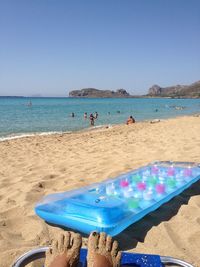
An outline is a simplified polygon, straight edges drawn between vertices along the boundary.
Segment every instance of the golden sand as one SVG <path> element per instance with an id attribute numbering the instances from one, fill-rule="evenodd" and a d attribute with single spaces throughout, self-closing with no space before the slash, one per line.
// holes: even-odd
<path id="1" fill-rule="evenodd" d="M 146 164 L 155 160 L 189 161 L 200 162 L 200 117 L 191 116 L 165 120 L 152 124 L 148 122 L 143 122 L 130 125 L 122 125 L 100 130 L 59 135 L 30 137 L 1 142 L 0 147 L 0 256 L 0 267 L 8 267 L 22 253 L 32 248 L 49 244 L 50 240 L 58 235 L 61 229 L 47 225 L 44 221 L 37 217 L 34 212 L 34 205 L 41 197 L 50 193 L 64 191 L 80 187 L 115 176 Z M 180 195 L 128 228 L 116 237 L 120 244 L 122 250 L 165 255 L 176 257 L 192 263 L 196 266 L 200 266 L 200 182 L 198 182 Z M 84 244 L 87 244 L 87 238 L 84 236 Z"/>

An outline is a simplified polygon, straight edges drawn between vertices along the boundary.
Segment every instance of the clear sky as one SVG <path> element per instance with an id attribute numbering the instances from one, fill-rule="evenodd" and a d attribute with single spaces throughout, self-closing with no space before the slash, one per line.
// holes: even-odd
<path id="1" fill-rule="evenodd" d="M 0 0 L 0 95 L 24 95 L 28 96 L 38 94 L 45 96 L 66 96 L 70 90 L 91 87 L 102 89 L 114 89 L 123 88 L 134 94 L 144 94 L 154 84 L 165 86 L 180 84 L 189 84 L 200 79 L 200 0 L 194 0 L 12 0 Z"/>

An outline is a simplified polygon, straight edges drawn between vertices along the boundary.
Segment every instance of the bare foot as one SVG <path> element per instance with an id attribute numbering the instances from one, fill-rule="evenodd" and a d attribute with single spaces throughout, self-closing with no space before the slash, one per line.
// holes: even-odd
<path id="1" fill-rule="evenodd" d="M 97 234 L 99 233 L 95 232 L 92 232 L 89 237 L 88 244 L 88 254 L 87 259 L 88 267 L 118 267 L 120 266 L 121 252 L 118 251 L 118 242 L 116 241 L 112 242 L 112 238 L 104 233 Z"/>
<path id="2" fill-rule="evenodd" d="M 45 267 L 75 267 L 78 265 L 80 249 L 81 248 L 82 240 L 80 234 L 79 234 L 68 232 L 65 233 L 60 235 L 60 236 L 59 240 L 53 240 L 52 248 L 49 249 L 46 253 Z"/>

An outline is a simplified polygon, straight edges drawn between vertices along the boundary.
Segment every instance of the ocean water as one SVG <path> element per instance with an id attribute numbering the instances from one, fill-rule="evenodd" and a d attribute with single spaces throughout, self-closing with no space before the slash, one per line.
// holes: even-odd
<path id="1" fill-rule="evenodd" d="M 78 130 L 90 127 L 90 123 L 89 119 L 83 119 L 84 112 L 87 112 L 89 118 L 90 113 L 98 112 L 99 116 L 97 120 L 95 120 L 95 126 L 119 124 L 124 123 L 131 114 L 137 121 L 167 118 L 200 112 L 200 99 L 164 99 L 160 98 L 154 99 L 135 98 L 125 99 L 89 99 L 67 98 L 0 98 L 0 140 L 7 138 L 12 138 L 18 136 L 33 134 L 50 134 L 56 132 L 65 132 Z M 73 118 L 69 115 L 73 112 L 75 113 L 75 117 Z M 28 106 L 29 101 L 32 101 L 32 107 Z M 177 109 L 174 107 L 185 107 L 181 110 Z"/>

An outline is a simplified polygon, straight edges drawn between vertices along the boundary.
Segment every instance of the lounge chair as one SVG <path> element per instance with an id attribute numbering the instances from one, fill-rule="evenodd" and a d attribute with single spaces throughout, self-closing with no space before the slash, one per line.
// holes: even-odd
<path id="1" fill-rule="evenodd" d="M 173 266 L 190 267 L 194 267 L 194 266 L 182 260 L 171 257 L 155 255 L 146 254 L 130 253 L 123 252 L 122 255 L 121 265 L 140 267 L 156 267 Z M 48 249 L 50 247 L 39 247 L 41 248 L 34 249 L 27 252 L 19 257 L 12 266 L 13 267 L 23 267 L 37 259 L 43 258 L 45 257 L 45 253 Z M 84 267 L 87 266 L 86 263 L 87 249 L 81 249 L 80 258 L 80 267 Z"/>

